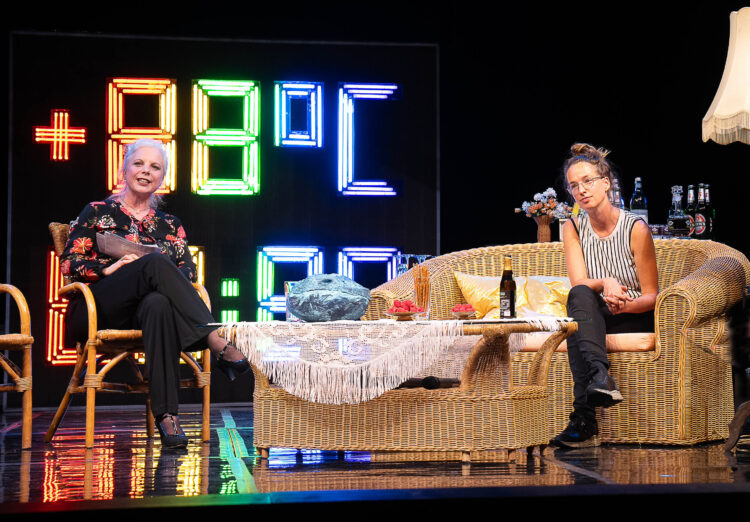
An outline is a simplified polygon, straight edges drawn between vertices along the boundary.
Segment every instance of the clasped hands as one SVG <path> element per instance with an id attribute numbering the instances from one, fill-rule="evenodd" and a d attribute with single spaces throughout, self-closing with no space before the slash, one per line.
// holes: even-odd
<path id="1" fill-rule="evenodd" d="M 607 278 L 603 280 L 603 299 L 607 305 L 611 313 L 614 315 L 625 312 L 625 307 L 627 303 L 634 300 L 627 293 L 627 287 L 623 286 L 615 278 Z"/>

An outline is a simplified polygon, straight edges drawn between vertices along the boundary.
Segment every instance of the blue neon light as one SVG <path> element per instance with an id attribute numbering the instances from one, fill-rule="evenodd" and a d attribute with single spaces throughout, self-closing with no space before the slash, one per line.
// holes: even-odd
<path id="1" fill-rule="evenodd" d="M 384 181 L 362 181 L 354 179 L 354 99 L 387 99 L 393 97 L 398 88 L 396 84 L 352 84 L 344 83 L 339 85 L 338 158 L 338 191 L 345 196 L 396 196 L 395 190 Z"/>
<path id="2" fill-rule="evenodd" d="M 338 274 L 354 279 L 354 262 L 382 263 L 386 262 L 386 280 L 388 281 L 397 276 L 397 257 L 400 253 L 399 249 L 387 247 L 347 247 L 340 250 L 338 254 Z"/>
<path id="3" fill-rule="evenodd" d="M 286 297 L 282 295 L 274 295 L 273 292 L 275 284 L 274 267 L 276 263 L 307 263 L 306 275 L 323 274 L 323 248 L 316 247 L 266 246 L 258 249 L 257 274 L 258 283 L 257 294 L 258 306 L 256 316 L 258 322 L 264 322 L 274 320 L 273 313 L 286 313 Z"/>
<path id="4" fill-rule="evenodd" d="M 275 125 L 274 142 L 276 146 L 298 146 L 319 148 L 323 147 L 323 137 L 322 92 L 323 82 L 286 82 L 275 82 Z M 295 129 L 291 128 L 292 115 L 291 104 L 292 99 L 306 99 L 306 126 L 304 130 Z"/>

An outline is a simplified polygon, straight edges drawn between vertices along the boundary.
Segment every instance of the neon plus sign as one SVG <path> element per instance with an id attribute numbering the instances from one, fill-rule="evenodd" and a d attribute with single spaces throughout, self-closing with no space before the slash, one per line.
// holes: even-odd
<path id="1" fill-rule="evenodd" d="M 67 161 L 69 158 L 69 143 L 78 143 L 82 144 L 86 142 L 86 128 L 73 128 L 69 127 L 69 111 L 64 109 L 53 109 L 51 112 L 51 127 L 34 126 L 34 138 L 37 143 L 48 143 L 51 145 L 50 154 L 50 159 L 56 161 Z"/>

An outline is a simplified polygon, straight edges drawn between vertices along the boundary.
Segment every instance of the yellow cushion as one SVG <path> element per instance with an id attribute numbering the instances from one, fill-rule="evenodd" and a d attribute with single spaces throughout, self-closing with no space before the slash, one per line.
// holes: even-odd
<path id="1" fill-rule="evenodd" d="M 500 277 L 482 276 L 477 276 L 458 272 L 454 272 L 457 283 L 467 303 L 471 304 L 476 312 L 476 317 L 481 318 L 491 310 L 498 307 L 499 303 L 499 289 Z"/>
<path id="2" fill-rule="evenodd" d="M 524 317 L 528 315 L 541 315 L 565 317 L 567 313 L 566 309 L 567 297 L 571 286 L 568 278 L 562 277 L 530 276 L 529 277 L 522 276 L 514 278 L 516 285 L 516 312 L 519 317 Z M 477 312 L 477 318 L 494 319 L 499 318 L 498 300 L 498 292 L 500 277 L 476 276 L 459 272 L 454 272 L 457 283 L 466 301 L 472 305 Z"/>

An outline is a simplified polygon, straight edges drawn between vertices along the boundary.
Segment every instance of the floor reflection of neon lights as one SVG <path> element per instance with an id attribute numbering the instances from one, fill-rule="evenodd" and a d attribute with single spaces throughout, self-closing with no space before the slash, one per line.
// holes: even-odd
<path id="1" fill-rule="evenodd" d="M 55 450 L 46 452 L 43 485 L 43 502 L 54 502 L 62 500 L 78 500 L 82 499 L 107 500 L 114 498 L 114 434 L 109 434 L 95 435 L 95 447 L 87 451 L 82 445 L 82 435 L 56 435 L 54 439 Z"/>
<path id="2" fill-rule="evenodd" d="M 338 460 L 338 452 L 310 449 L 299 450 L 292 448 L 273 448 L 269 449 L 268 467 L 277 469 L 292 468 L 302 465 L 316 465 L 327 461 Z M 368 463 L 371 462 L 371 453 L 363 451 L 344 451 L 344 462 Z"/>
<path id="3" fill-rule="evenodd" d="M 221 487 L 220 494 L 247 493 L 258 493 L 254 479 L 243 459 L 253 457 L 247 449 L 229 409 L 222 409 L 221 411 L 224 427 L 217 428 L 217 434 L 219 438 L 219 456 L 227 462 L 222 467 L 222 479 L 230 478 L 230 474 L 225 472 L 225 466 L 234 478 L 234 481 L 224 482 Z"/>

